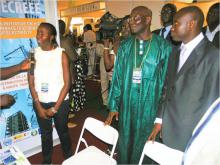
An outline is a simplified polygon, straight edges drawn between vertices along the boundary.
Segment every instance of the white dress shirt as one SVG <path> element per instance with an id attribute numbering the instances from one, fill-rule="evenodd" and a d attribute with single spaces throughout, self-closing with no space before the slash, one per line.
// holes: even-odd
<path id="1" fill-rule="evenodd" d="M 181 50 L 179 60 L 178 71 L 178 73 L 186 61 L 189 57 L 194 48 L 197 46 L 204 37 L 204 35 L 202 33 L 202 32 L 192 40 L 186 44 L 182 43 L 180 48 Z"/>
<path id="2" fill-rule="evenodd" d="M 164 38 L 166 38 L 171 29 L 172 25 L 168 25 L 170 26 L 164 27 L 165 29 L 163 36 L 162 36 L 162 31 L 163 27 L 160 31 L 160 36 L 161 36 Z"/>
<path id="3" fill-rule="evenodd" d="M 205 35 L 207 36 L 208 40 L 212 42 L 216 33 L 219 31 L 220 31 L 220 24 L 215 28 L 216 29 L 211 32 L 208 26 L 207 26 Z"/>
<path id="4" fill-rule="evenodd" d="M 183 44 L 181 44 L 181 48 L 180 48 L 181 50 L 179 60 L 178 72 L 179 71 L 186 61 L 195 47 L 197 46 L 204 37 L 204 34 L 203 36 L 202 32 L 198 35 L 192 40 L 186 44 L 181 43 Z M 160 118 L 156 118 L 154 123 L 157 123 L 162 124 L 162 119 Z"/>

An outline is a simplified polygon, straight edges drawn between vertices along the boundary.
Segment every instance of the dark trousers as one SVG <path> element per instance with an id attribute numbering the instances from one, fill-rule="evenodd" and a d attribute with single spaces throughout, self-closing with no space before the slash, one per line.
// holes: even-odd
<path id="1" fill-rule="evenodd" d="M 71 140 L 68 131 L 67 123 L 68 121 L 69 105 L 69 101 L 64 101 L 61 105 L 58 111 L 53 117 L 54 118 L 44 119 L 40 118 L 38 115 L 37 111 L 36 109 L 37 118 L 39 125 L 41 133 L 42 150 L 43 160 L 42 164 L 51 164 L 52 162 L 53 143 L 53 139 L 52 134 L 53 130 L 52 123 L 52 119 L 54 119 L 55 128 L 56 128 L 61 144 L 64 156 L 65 159 L 69 158 L 73 153 L 72 151 Z M 40 104 L 44 107 L 43 108 L 47 109 L 54 106 L 56 104 L 52 102 L 53 103 L 42 103 Z"/>

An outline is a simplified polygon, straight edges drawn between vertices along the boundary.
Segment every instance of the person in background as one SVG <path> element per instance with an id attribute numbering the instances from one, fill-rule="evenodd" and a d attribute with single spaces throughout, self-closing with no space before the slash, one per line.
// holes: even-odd
<path id="1" fill-rule="evenodd" d="M 96 64 L 96 53 L 95 55 L 96 47 L 96 33 L 92 30 L 92 26 L 90 24 L 86 24 L 83 29 L 84 29 L 83 37 L 83 41 L 86 45 L 88 53 L 88 74 L 86 75 L 90 76 L 94 76 L 96 67 L 95 68 Z"/>
<path id="2" fill-rule="evenodd" d="M 119 46 L 122 40 L 124 40 L 128 38 L 131 34 L 131 32 L 129 24 L 129 15 L 126 15 L 122 20 L 122 25 L 121 30 L 118 34 L 117 32 L 113 40 L 113 41 L 108 40 L 104 40 L 104 59 L 104 64 L 106 71 L 109 73 L 110 81 L 112 77 L 113 70 L 115 59 L 115 57 L 117 53 Z"/>
<path id="3" fill-rule="evenodd" d="M 174 40 L 182 42 L 180 49 L 175 49 L 170 57 L 164 90 L 165 94 L 160 104 L 154 128 L 148 140 L 155 140 L 156 135 L 161 131 L 163 143 L 172 148 L 184 151 L 188 142 L 192 135 L 193 130 L 198 122 L 211 104 L 219 97 L 219 52 L 204 36 L 201 30 L 204 22 L 204 16 L 202 10 L 195 6 L 181 8 L 174 17 L 174 22 L 172 28 L 172 36 Z"/>
<path id="4" fill-rule="evenodd" d="M 130 34 L 130 29 L 128 21 L 129 15 L 128 15 L 122 18 L 122 25 L 120 29 L 114 33 L 114 34 L 113 38 L 103 39 L 102 43 L 101 44 L 97 43 L 96 50 L 96 54 L 98 55 L 99 53 L 101 58 L 100 61 L 100 75 L 101 85 L 102 91 L 101 91 L 103 103 L 103 105 L 107 106 L 109 89 L 109 80 L 111 83 L 112 77 L 113 69 L 115 58 L 116 53 L 117 55 L 117 51 L 121 41 L 129 37 L 131 33 Z"/>
<path id="5" fill-rule="evenodd" d="M 52 122 L 53 120 L 58 134 L 65 159 L 69 158 L 72 154 L 72 149 L 70 137 L 68 132 L 67 121 L 68 123 L 69 104 L 68 95 L 70 87 L 70 77 L 69 62 L 67 54 L 57 45 L 56 38 L 57 33 L 55 28 L 51 23 L 42 22 L 38 28 L 36 37 L 39 47 L 35 48 L 35 67 L 33 76 L 29 72 L 28 76 L 29 86 L 33 100 L 33 103 L 39 125 L 41 133 L 42 152 L 43 158 L 43 164 L 52 164 L 53 142 L 53 129 Z"/>
<path id="6" fill-rule="evenodd" d="M 105 47 L 103 54 L 104 66 L 107 73 L 109 73 L 110 77 L 110 81 L 111 80 L 114 66 L 114 64 L 116 57 L 118 49 L 119 46 L 121 41 L 120 40 L 119 36 L 117 36 L 113 39 L 115 40 L 108 40 L 110 39 L 104 40 L 104 49 Z"/>
<path id="7" fill-rule="evenodd" d="M 69 37 L 71 36 L 65 36 L 66 25 L 64 21 L 63 20 L 59 20 L 59 28 L 60 36 L 59 34 L 60 40 L 60 45 L 62 49 L 63 47 L 69 59 L 70 66 L 71 82 L 70 93 L 69 91 L 70 103 L 73 97 L 73 94 L 71 90 L 73 88 L 76 77 L 76 67 L 74 65 L 77 59 L 77 52 L 75 50 L 74 45 L 73 47 L 74 41 Z M 76 125 L 76 124 L 69 121 L 68 123 L 68 127 L 71 128 L 75 127 Z M 70 107 L 69 118 L 72 118 L 74 115 L 74 111 Z"/>
<path id="8" fill-rule="evenodd" d="M 219 18 L 220 10 L 220 4 L 219 2 L 214 4 L 209 8 L 206 19 L 207 23 L 207 25 L 208 26 L 204 27 L 203 31 L 206 36 L 210 42 L 212 42 L 214 46 L 218 48 L 219 50 L 220 46 L 219 40 L 220 38 L 220 16 Z"/>
<path id="9" fill-rule="evenodd" d="M 0 80 L 5 80 L 10 78 L 14 76 L 19 73 L 26 71 L 30 69 L 30 63 L 29 59 L 27 59 L 25 60 L 20 63 L 16 65 L 4 68 L 0 68 Z M 1 95 L 0 96 L 0 109 L 8 108 L 14 104 L 15 102 L 15 100 L 13 96 L 8 94 L 3 94 Z"/>
<path id="10" fill-rule="evenodd" d="M 84 109 L 84 107 L 86 100 L 86 90 L 85 83 L 86 71 L 85 71 L 87 68 L 87 53 L 86 49 L 84 45 L 79 44 L 79 46 L 77 49 L 78 56 L 78 60 L 74 63 L 76 71 L 76 75 L 73 86 L 71 89 L 72 96 L 71 103 L 71 111 L 76 112 L 77 112 Z"/>
<path id="11" fill-rule="evenodd" d="M 105 39 L 101 42 L 103 43 L 97 43 L 96 50 L 96 54 L 100 56 L 100 72 L 101 88 L 101 92 L 102 96 L 103 104 L 105 107 L 107 106 L 109 90 L 109 81 L 111 81 L 112 77 L 112 72 L 114 63 L 114 59 L 112 39 Z M 117 33 L 116 35 L 115 33 L 114 39 L 119 38 Z M 109 52 L 110 48 L 111 50 L 111 55 Z M 107 68 L 109 69 L 106 69 Z"/>
<path id="12" fill-rule="evenodd" d="M 177 11 L 177 9 L 175 5 L 170 3 L 165 4 L 162 8 L 160 17 L 161 21 L 161 24 L 163 27 L 159 29 L 153 31 L 153 33 L 154 33 L 169 41 L 169 42 L 175 46 L 177 46 L 181 43 L 179 42 L 177 42 L 172 39 L 171 33 L 171 29 L 173 21 L 173 18 Z"/>
<path id="13" fill-rule="evenodd" d="M 108 87 L 109 89 L 111 87 L 112 77 L 114 69 L 114 65 L 118 49 L 121 42 L 131 36 L 131 32 L 129 24 L 129 15 L 126 16 L 122 18 L 122 26 L 120 31 L 116 33 L 113 39 L 114 40 L 105 39 L 104 42 L 104 47 L 103 58 L 101 58 L 101 59 L 103 63 L 103 71 L 104 69 L 106 73 L 108 78 Z M 114 128 L 118 130 L 118 121 L 114 120 L 111 124 Z M 110 151 L 111 146 L 109 145 L 107 150 L 107 154 L 108 152 L 110 155 L 111 149 Z M 107 103 L 108 96 L 109 92 L 109 90 L 108 88 L 106 102 Z M 118 147 L 116 147 L 116 152 L 117 154 Z M 110 111 L 107 108 L 108 112 Z M 101 66 L 101 61 L 100 64 Z"/>
<path id="14" fill-rule="evenodd" d="M 97 39 L 96 46 L 96 56 L 100 57 L 99 69 L 100 71 L 100 77 L 101 89 L 102 101 L 104 109 L 106 108 L 107 104 L 108 95 L 109 81 L 108 75 L 105 69 L 103 58 L 104 47 L 103 42 L 102 40 L 98 41 Z"/>
<path id="15" fill-rule="evenodd" d="M 149 136 L 153 127 L 160 98 L 167 68 L 168 58 L 171 52 L 171 46 L 167 41 L 156 35 L 151 33 L 150 28 L 152 16 L 152 11 L 146 7 L 142 6 L 137 6 L 132 11 L 129 20 L 131 31 L 134 34 L 121 42 L 117 54 L 114 69 L 108 104 L 110 111 L 105 123 L 106 124 L 111 124 L 115 116 L 119 123 L 119 129 L 118 154 L 119 158 L 118 163 L 125 164 L 138 164 L 143 148 L 148 136 Z"/>
<path id="16" fill-rule="evenodd" d="M 67 37 L 71 39 L 73 43 L 74 48 L 76 48 L 78 43 L 77 33 L 77 29 L 75 28 L 73 28 L 72 31 L 69 31 L 68 34 L 65 35 L 65 37 Z"/>
<path id="17" fill-rule="evenodd" d="M 72 79 L 72 83 L 74 80 L 74 63 L 77 59 L 77 53 L 74 48 L 73 43 L 74 45 L 74 41 L 68 36 L 65 36 L 66 25 L 64 21 L 63 20 L 59 20 L 59 28 L 60 36 L 59 34 L 60 38 L 60 44 L 61 48 L 64 48 L 67 55 L 69 59 L 70 65 L 70 70 Z"/>

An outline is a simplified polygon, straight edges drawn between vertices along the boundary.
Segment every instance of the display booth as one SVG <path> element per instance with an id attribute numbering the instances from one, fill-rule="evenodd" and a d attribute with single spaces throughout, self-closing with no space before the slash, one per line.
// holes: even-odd
<path id="1" fill-rule="evenodd" d="M 0 58 L 1 68 L 3 68 L 19 64 L 22 60 L 29 58 L 29 50 L 38 46 L 35 38 L 38 25 L 44 21 L 54 24 L 57 29 L 57 14 L 55 9 L 57 8 L 56 1 L 40 0 L 12 0 L 8 1 L 4 0 L 0 2 Z M 8 79 L 0 81 L 0 95 L 7 94 L 13 96 L 16 102 L 9 108 L 0 109 L 0 142 L 2 150 L 1 151 L 10 147 L 17 146 L 22 153 L 27 157 L 37 153 L 41 151 L 41 134 L 33 107 L 33 101 L 29 89 L 27 79 L 27 72 L 23 72 Z M 53 132 L 54 144 L 55 145 L 59 144 L 58 136 L 55 128 Z"/>
<path id="2" fill-rule="evenodd" d="M 70 28 L 66 30 L 69 31 L 69 29 L 72 33 L 75 30 L 77 32 L 77 36 L 81 35 L 83 33 L 83 29 L 84 25 L 89 24 L 91 24 L 94 30 L 96 31 L 95 25 L 97 21 L 106 11 L 105 8 L 106 10 L 105 2 L 103 1 L 95 1 L 88 3 L 81 1 L 80 2 L 74 1 L 75 2 L 74 4 L 76 5 L 71 6 L 67 6 L 73 4 L 69 1 L 68 5 L 64 8 L 66 9 L 59 9 L 62 5 L 64 2 L 61 0 L 62 1 L 58 1 L 58 4 L 59 18 L 65 21 L 67 26 Z"/>

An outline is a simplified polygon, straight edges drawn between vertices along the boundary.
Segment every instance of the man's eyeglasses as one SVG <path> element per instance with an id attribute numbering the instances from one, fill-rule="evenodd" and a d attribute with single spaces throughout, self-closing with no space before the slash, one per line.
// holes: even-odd
<path id="1" fill-rule="evenodd" d="M 137 24 L 141 23 L 142 18 L 146 18 L 144 17 L 146 16 L 137 15 L 129 17 L 129 20 L 128 18 L 129 23 L 133 23 Z"/>
<path id="2" fill-rule="evenodd" d="M 175 13 L 173 11 L 169 10 L 164 10 L 166 11 L 161 11 L 160 13 L 160 17 L 162 15 L 169 14 Z"/>

